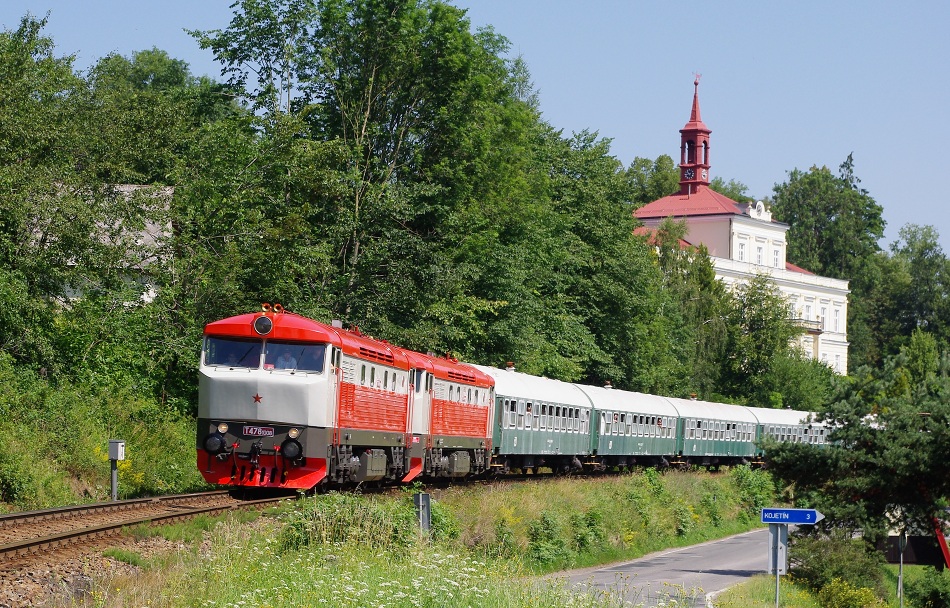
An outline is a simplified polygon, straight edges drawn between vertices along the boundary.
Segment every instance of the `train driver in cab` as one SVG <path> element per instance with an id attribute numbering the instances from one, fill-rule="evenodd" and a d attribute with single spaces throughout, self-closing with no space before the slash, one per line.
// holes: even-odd
<path id="1" fill-rule="evenodd" d="M 290 369 L 292 370 L 297 368 L 297 360 L 293 357 L 289 347 L 282 348 L 282 350 L 278 358 L 275 363 L 275 369 Z"/>

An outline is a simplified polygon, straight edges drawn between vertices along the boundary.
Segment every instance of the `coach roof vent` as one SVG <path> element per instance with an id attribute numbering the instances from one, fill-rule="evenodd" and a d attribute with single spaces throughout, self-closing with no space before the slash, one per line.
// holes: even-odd
<path id="1" fill-rule="evenodd" d="M 331 326 L 334 328 L 341 329 L 343 328 L 343 324 L 342 320 L 338 319 L 333 319 L 331 322 Z"/>
<path id="2" fill-rule="evenodd" d="M 506 363 L 506 371 L 513 372 L 515 371 L 515 366 L 513 362 L 510 361 Z"/>

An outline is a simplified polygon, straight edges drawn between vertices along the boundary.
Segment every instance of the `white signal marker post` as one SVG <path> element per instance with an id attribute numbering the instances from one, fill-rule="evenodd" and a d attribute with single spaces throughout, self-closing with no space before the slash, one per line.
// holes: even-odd
<path id="1" fill-rule="evenodd" d="M 776 578 L 775 595 L 775 606 L 779 608 L 780 594 L 780 575 L 787 573 L 787 562 L 788 525 L 812 525 L 823 519 L 824 515 L 813 509 L 797 509 L 763 508 L 761 514 L 761 522 L 769 524 L 769 574 L 774 573 Z"/>
<path id="2" fill-rule="evenodd" d="M 111 496 L 113 501 L 117 501 L 118 491 L 117 461 L 125 459 L 125 440 L 109 440 L 109 455 L 111 466 Z"/>

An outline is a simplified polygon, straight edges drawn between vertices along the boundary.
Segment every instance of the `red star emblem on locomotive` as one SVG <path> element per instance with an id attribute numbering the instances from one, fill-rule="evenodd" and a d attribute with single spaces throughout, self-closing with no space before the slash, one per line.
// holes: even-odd
<path id="1" fill-rule="evenodd" d="M 257 403 L 261 403 L 262 398 L 259 394 L 255 394 L 253 397 L 254 402 Z"/>

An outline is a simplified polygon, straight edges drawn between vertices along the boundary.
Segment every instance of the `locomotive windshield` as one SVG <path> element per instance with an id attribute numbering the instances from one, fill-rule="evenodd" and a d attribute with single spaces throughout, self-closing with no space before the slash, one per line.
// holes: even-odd
<path id="1" fill-rule="evenodd" d="M 210 365 L 234 367 L 255 368 L 259 367 L 262 348 L 262 340 L 209 337 L 205 339 L 204 352 L 204 359 L 205 365 Z"/>
<path id="2" fill-rule="evenodd" d="M 324 363 L 326 348 L 325 344 L 302 343 L 271 340 L 267 343 L 266 348 L 264 369 L 276 369 L 295 370 L 313 372 L 322 372 L 324 368 Z"/>
<path id="3" fill-rule="evenodd" d="M 204 352 L 204 365 L 247 368 L 258 369 L 261 364 L 261 355 L 264 354 L 264 369 L 275 370 L 322 372 L 324 368 L 326 348 L 326 344 L 318 344 L 270 340 L 265 344 L 260 339 L 247 339 L 212 337 L 208 336 L 205 341 Z"/>

